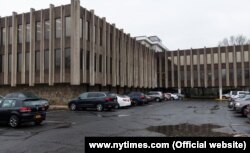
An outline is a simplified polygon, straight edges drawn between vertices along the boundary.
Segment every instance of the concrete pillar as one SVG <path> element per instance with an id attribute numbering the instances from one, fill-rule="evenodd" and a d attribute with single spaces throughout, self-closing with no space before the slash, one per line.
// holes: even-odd
<path id="1" fill-rule="evenodd" d="M 133 64 L 134 62 L 133 69 L 134 73 L 133 80 L 133 85 L 134 83 L 133 87 L 136 88 L 137 86 L 137 62 L 138 64 L 137 55 L 137 43 L 135 39 L 133 41 L 134 46 L 133 47 L 134 57 L 133 62 L 134 60 Z"/>
<path id="2" fill-rule="evenodd" d="M 8 33 L 9 33 L 8 22 L 8 17 L 5 17 L 5 27 L 6 31 L 5 38 L 5 44 L 4 49 L 5 53 L 4 66 L 4 85 L 8 85 L 8 82 L 9 78 L 8 80 L 9 75 L 7 74 L 9 74 L 8 65 L 9 64 L 8 61 L 8 53 L 9 55 L 8 51 L 9 49 L 8 45 L 9 47 L 8 36 L 9 38 Z"/>
<path id="3" fill-rule="evenodd" d="M 207 88 L 208 86 L 208 82 L 207 84 L 208 80 L 208 76 L 207 65 L 207 51 L 205 46 L 204 49 L 204 87 Z"/>
<path id="4" fill-rule="evenodd" d="M 132 68 L 133 54 L 131 53 L 132 49 L 131 42 L 131 37 L 129 33 L 128 35 L 128 41 L 127 56 L 127 62 L 126 60 L 127 68 L 127 78 L 128 76 L 127 80 L 127 84 L 128 88 L 131 88 L 132 84 L 132 77 L 131 79 L 132 74 L 133 74 L 131 70 L 132 70 L 131 66 Z"/>
<path id="5" fill-rule="evenodd" d="M 219 89 L 219 99 L 222 100 L 223 98 L 222 99 L 223 91 L 221 86 Z"/>
<path id="6" fill-rule="evenodd" d="M 54 85 L 54 66 L 55 68 L 54 61 L 54 51 L 55 53 L 54 44 L 55 39 L 54 34 L 54 5 L 50 5 L 50 24 L 49 29 L 50 27 L 49 38 L 49 84 L 50 86 Z"/>
<path id="7" fill-rule="evenodd" d="M 44 76 L 45 78 L 44 73 L 45 68 L 44 65 L 45 61 L 44 60 L 44 32 L 45 22 L 44 17 L 43 10 L 40 11 L 40 16 L 41 20 L 40 23 L 41 21 L 41 27 L 40 31 L 41 29 L 40 44 L 40 83 L 44 83 Z"/>
<path id="8" fill-rule="evenodd" d="M 214 55 L 213 48 L 211 48 L 211 66 L 212 80 L 212 85 L 214 88 L 215 84 L 215 75 L 214 70 L 215 72 L 214 67 Z"/>
<path id="9" fill-rule="evenodd" d="M 12 62 L 11 67 L 12 65 L 11 78 L 11 86 L 14 87 L 16 86 L 17 78 L 17 27 L 18 29 L 17 24 L 17 13 L 15 12 L 13 12 L 12 17 Z"/>
<path id="10" fill-rule="evenodd" d="M 221 48 L 219 45 L 218 50 L 218 72 L 219 84 L 219 88 L 222 88 L 222 71 L 221 58 Z"/>
<path id="11" fill-rule="evenodd" d="M 71 75 L 70 74 L 71 80 L 70 78 L 71 85 L 80 85 L 80 41 L 80 0 L 71 0 L 71 73 L 70 71 Z M 90 54 L 91 55 L 90 62 L 91 60 L 90 68 L 91 66 L 90 73 L 92 74 L 90 78 L 90 85 L 94 85 L 95 84 L 94 69 L 93 64 L 94 66 L 94 44 L 93 37 L 94 15 L 94 11 L 91 11 L 91 34 L 92 32 L 91 39 L 91 47 Z"/>
<path id="12" fill-rule="evenodd" d="M 116 66 L 120 67 L 119 66 L 118 64 L 117 66 L 117 61 L 119 61 L 119 57 L 115 56 L 117 55 L 116 46 L 116 27 L 114 23 L 112 26 L 112 41 L 111 39 L 112 43 L 111 42 L 112 46 L 109 47 L 111 47 L 112 55 L 112 77 L 111 82 L 112 80 L 112 86 L 115 87 L 117 86 L 117 82 L 119 84 L 117 80 L 117 78 L 119 79 L 119 77 L 117 77 L 116 71 Z"/>
<path id="13" fill-rule="evenodd" d="M 82 37 L 83 53 L 83 57 L 81 57 L 83 60 L 82 66 L 83 68 L 82 72 L 83 78 L 82 82 L 85 83 L 87 83 L 87 72 L 86 68 L 87 62 L 87 34 L 88 36 L 87 27 L 87 11 L 84 7 L 83 12 L 83 20 L 82 18 L 83 24 L 82 22 L 83 28 L 82 26 L 83 30 L 82 28 L 83 35 Z"/>
<path id="14" fill-rule="evenodd" d="M 107 41 L 106 45 L 107 43 L 107 51 L 106 49 L 107 53 L 107 84 L 111 85 L 112 84 L 111 81 L 110 66 L 111 68 L 110 59 L 111 55 L 110 48 L 110 33 L 111 29 L 110 28 L 110 24 L 107 23 L 107 33 L 106 31 L 107 35 L 107 38 L 106 43 Z"/>
<path id="15" fill-rule="evenodd" d="M 121 68 L 122 70 L 120 62 L 120 56 L 122 55 L 120 55 L 122 52 L 122 40 L 121 31 L 118 29 L 114 30 L 116 31 L 116 34 L 115 39 L 117 40 L 116 43 L 115 48 L 116 52 L 115 57 L 114 56 L 116 62 L 115 71 L 113 71 L 116 75 L 116 81 L 117 85 L 120 85 L 121 83 L 121 79 L 120 72 Z M 114 67 L 112 64 L 112 68 Z M 113 57 L 112 59 L 114 60 Z M 113 52 L 112 53 L 113 55 Z"/>
<path id="16" fill-rule="evenodd" d="M 237 75 L 237 60 L 236 55 L 237 57 L 236 52 L 236 47 L 237 46 L 233 45 L 233 64 L 234 78 L 234 86 L 236 89 L 238 85 L 237 82 L 237 78 L 238 80 Z"/>
<path id="17" fill-rule="evenodd" d="M 194 72 L 193 59 L 193 50 L 191 47 L 190 52 L 190 60 L 191 74 L 191 88 L 195 87 L 194 86 Z"/>
<path id="18" fill-rule="evenodd" d="M 188 86 L 187 83 L 187 55 L 185 50 L 184 53 L 184 86 L 187 87 Z"/>
<path id="19" fill-rule="evenodd" d="M 100 53 L 100 38 L 99 40 L 100 34 L 100 18 L 98 17 L 94 20 L 96 21 L 95 30 L 95 47 L 96 55 L 95 64 L 96 68 L 95 75 L 95 80 L 96 84 L 100 84 L 101 83 L 100 78 L 99 65 L 100 65 L 99 61 L 100 61 L 99 59 L 100 55 L 99 57 Z"/>
<path id="20" fill-rule="evenodd" d="M 21 84 L 26 84 L 26 69 L 25 65 L 26 67 L 25 63 L 26 59 L 25 53 L 26 55 L 26 20 L 24 12 L 22 15 L 22 63 L 21 78 Z"/>
<path id="21" fill-rule="evenodd" d="M 198 87 L 201 87 L 201 73 L 200 60 L 200 50 L 197 50 L 197 68 L 198 82 Z M 195 73 L 194 75 L 196 75 Z M 197 81 L 196 79 L 195 81 Z M 203 71 L 203 73 L 204 73 L 204 72 Z"/>
<path id="22" fill-rule="evenodd" d="M 178 88 L 178 93 L 181 94 L 181 88 Z"/>
<path id="23" fill-rule="evenodd" d="M 181 79 L 180 66 L 180 51 L 178 48 L 177 55 L 177 69 L 178 77 L 177 75 L 178 85 L 179 90 L 181 87 Z"/>
<path id="24" fill-rule="evenodd" d="M 245 79 L 245 68 L 244 53 L 244 47 L 245 46 L 241 45 L 241 70 L 242 74 L 241 72 L 241 77 L 242 83 L 241 81 L 242 85 L 241 83 L 242 86 L 246 86 Z"/>
<path id="25" fill-rule="evenodd" d="M 29 56 L 30 55 L 29 60 L 30 64 L 29 62 L 29 86 L 34 86 L 35 80 L 35 11 L 36 10 L 32 9 L 30 11 L 30 52 Z"/>
<path id="26" fill-rule="evenodd" d="M 160 87 L 161 89 L 162 85 L 162 58 L 158 53 L 157 57 L 159 61 L 159 72 L 157 72 L 159 76 L 159 83 L 158 87 Z M 157 79 L 158 79 L 158 78 L 157 77 Z"/>
<path id="27" fill-rule="evenodd" d="M 165 88 L 168 88 L 169 87 L 168 83 L 169 85 L 168 78 L 168 60 L 167 51 L 164 51 L 165 65 Z"/>
<path id="28" fill-rule="evenodd" d="M 107 84 L 107 60 L 106 55 L 107 57 L 106 42 L 106 27 L 107 29 L 106 24 L 107 24 L 106 22 L 106 18 L 102 18 L 102 53 L 103 51 L 102 56 L 103 54 L 102 63 L 102 86 L 106 86 Z"/>
<path id="29" fill-rule="evenodd" d="M 229 86 L 230 86 L 230 79 L 229 66 L 229 57 L 228 46 L 226 46 L 226 85 Z"/>
<path id="30" fill-rule="evenodd" d="M 61 55 L 61 59 L 60 66 L 61 64 L 60 71 L 60 81 L 61 83 L 65 82 L 65 31 L 64 33 L 65 29 L 65 17 L 64 6 L 61 6 L 60 8 L 61 24 L 62 22 L 61 26 L 61 30 L 60 43 L 61 52 L 60 57 Z"/>
<path id="31" fill-rule="evenodd" d="M 174 54 L 173 56 L 174 52 L 171 52 L 171 68 L 172 82 L 172 87 L 175 87 L 175 81 L 174 68 Z"/>

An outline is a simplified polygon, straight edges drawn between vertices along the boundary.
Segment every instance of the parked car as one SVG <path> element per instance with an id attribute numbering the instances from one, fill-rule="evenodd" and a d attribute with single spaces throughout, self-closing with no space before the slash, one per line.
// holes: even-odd
<path id="1" fill-rule="evenodd" d="M 229 99 L 230 97 L 230 93 L 226 93 L 228 94 L 223 94 L 222 97 L 224 99 Z"/>
<path id="2" fill-rule="evenodd" d="M 178 100 L 179 98 L 177 94 L 175 94 L 169 93 L 171 98 L 169 99 L 172 100 Z"/>
<path id="3" fill-rule="evenodd" d="M 155 101 L 160 102 L 165 100 L 164 94 L 162 92 L 158 91 L 150 91 L 150 93 L 149 91 L 147 95 L 153 98 Z"/>
<path id="4" fill-rule="evenodd" d="M 148 103 L 147 99 L 145 94 L 141 92 L 132 92 L 125 94 L 130 97 L 132 101 L 132 105 L 145 105 L 143 104 Z"/>
<path id="5" fill-rule="evenodd" d="M 236 110 L 236 112 L 240 113 L 245 116 L 248 114 L 245 114 L 245 112 L 247 108 L 247 107 L 250 103 L 250 97 L 248 96 L 245 98 L 241 98 L 243 99 L 237 100 L 235 101 L 234 110 Z"/>
<path id="6" fill-rule="evenodd" d="M 154 98 L 148 95 L 145 95 L 147 102 L 148 103 L 154 101 Z"/>
<path id="7" fill-rule="evenodd" d="M 247 94 L 250 94 L 250 92 L 248 91 L 232 91 L 231 90 L 230 95 L 229 101 L 233 101 L 233 100 L 243 96 Z"/>
<path id="8" fill-rule="evenodd" d="M 164 96 L 166 101 L 171 100 L 171 94 L 169 93 L 164 93 Z"/>
<path id="9" fill-rule="evenodd" d="M 21 123 L 28 122 L 33 122 L 37 125 L 41 124 L 46 118 L 46 111 L 44 106 L 42 106 L 40 102 L 35 100 L 18 99 L 6 98 L 4 99 L 3 99 L 0 105 L 0 122 L 4 123 L 8 123 L 11 127 L 15 128 L 19 126 Z"/>
<path id="10" fill-rule="evenodd" d="M 228 107 L 230 108 L 234 108 L 235 106 L 236 101 L 240 101 L 245 98 L 250 98 L 250 95 L 247 95 L 243 94 L 245 95 L 241 95 L 237 98 L 233 99 L 230 100 L 232 101 L 228 101 Z"/>
<path id="11" fill-rule="evenodd" d="M 175 94 L 178 98 L 177 99 L 179 100 L 183 100 L 185 96 L 183 94 L 177 93 L 173 93 L 174 96 Z M 174 97 L 175 101 L 176 99 L 176 97 Z"/>
<path id="12" fill-rule="evenodd" d="M 124 95 L 120 95 L 118 94 L 116 95 L 118 104 L 117 107 L 119 108 L 123 107 L 127 107 L 131 106 L 131 101 L 130 97 Z"/>
<path id="13" fill-rule="evenodd" d="M 116 108 L 118 104 L 116 94 L 111 93 L 107 92 L 85 92 L 87 93 L 83 93 L 76 98 L 70 101 L 69 100 L 68 106 L 71 111 L 75 111 L 80 109 L 81 108 L 85 109 L 86 108 L 96 108 L 97 111 L 102 111 L 105 109 L 106 109 L 110 110 Z"/>
<path id="14" fill-rule="evenodd" d="M 31 92 L 13 92 L 15 93 L 10 93 L 5 96 L 4 98 L 11 99 L 9 98 L 14 99 L 19 99 L 27 101 L 37 101 L 37 103 L 39 103 L 44 106 L 46 110 L 49 108 L 49 103 L 47 99 L 40 98 L 40 97 L 35 94 Z"/>

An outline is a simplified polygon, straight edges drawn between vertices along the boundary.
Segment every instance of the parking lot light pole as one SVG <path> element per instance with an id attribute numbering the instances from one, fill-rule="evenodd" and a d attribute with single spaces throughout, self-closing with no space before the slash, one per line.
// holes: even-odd
<path id="1" fill-rule="evenodd" d="M 222 100 L 222 87 L 220 87 L 219 90 L 219 99 Z"/>
<path id="2" fill-rule="evenodd" d="M 179 94 L 181 94 L 181 88 L 179 88 L 178 91 Z"/>

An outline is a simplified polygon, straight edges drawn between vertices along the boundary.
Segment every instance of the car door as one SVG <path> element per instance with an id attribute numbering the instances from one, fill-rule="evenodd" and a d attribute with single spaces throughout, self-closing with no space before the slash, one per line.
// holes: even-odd
<path id="1" fill-rule="evenodd" d="M 88 93 L 86 103 L 87 106 L 90 107 L 94 108 L 96 106 L 96 102 L 95 102 L 97 97 L 97 93 L 91 92 L 92 93 Z"/>
<path id="2" fill-rule="evenodd" d="M 11 113 L 13 110 L 14 107 L 15 109 L 16 101 L 14 100 L 10 100 L 6 99 L 8 100 L 3 100 L 1 104 L 0 111 L 0 121 L 8 121 L 10 117 Z"/>
<path id="3" fill-rule="evenodd" d="M 80 107 L 88 107 L 87 102 L 87 97 L 88 93 L 84 93 L 80 95 L 78 99 L 78 105 L 80 105 Z"/>

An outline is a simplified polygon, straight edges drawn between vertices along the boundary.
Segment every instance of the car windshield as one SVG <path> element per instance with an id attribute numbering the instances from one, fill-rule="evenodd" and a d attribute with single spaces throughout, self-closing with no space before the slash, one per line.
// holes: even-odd
<path id="1" fill-rule="evenodd" d="M 33 93 L 27 92 L 28 93 L 23 93 L 23 94 L 26 98 L 33 99 L 40 99 L 38 96 Z"/>

